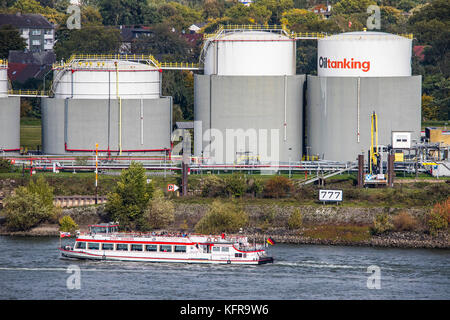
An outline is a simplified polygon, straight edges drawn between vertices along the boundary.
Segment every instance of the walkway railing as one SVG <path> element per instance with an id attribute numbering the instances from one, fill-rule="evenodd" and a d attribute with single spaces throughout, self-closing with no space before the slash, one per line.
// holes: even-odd
<path id="1" fill-rule="evenodd" d="M 18 89 L 20 90 L 8 90 L 8 95 L 11 96 L 30 97 L 48 97 L 49 95 L 47 91 L 41 90 L 24 90 Z"/>

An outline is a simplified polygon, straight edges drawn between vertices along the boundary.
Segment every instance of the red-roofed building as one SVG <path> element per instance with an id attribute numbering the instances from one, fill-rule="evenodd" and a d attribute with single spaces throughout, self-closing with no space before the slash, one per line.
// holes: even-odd
<path id="1" fill-rule="evenodd" d="M 424 51 L 427 46 L 419 45 L 415 46 L 414 45 L 413 50 L 414 56 L 419 57 L 417 58 L 421 61 L 423 61 L 425 57 Z"/>

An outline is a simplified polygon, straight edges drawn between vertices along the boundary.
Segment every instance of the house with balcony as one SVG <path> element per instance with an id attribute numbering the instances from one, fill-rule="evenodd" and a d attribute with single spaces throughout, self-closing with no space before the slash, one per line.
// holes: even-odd
<path id="1" fill-rule="evenodd" d="M 39 14 L 25 14 L 17 13 L 15 14 L 0 14 L 0 26 L 5 25 L 11 25 L 19 30 L 21 37 L 25 39 L 26 45 L 26 51 L 33 52 L 52 51 L 55 41 L 55 27 L 46 18 Z"/>

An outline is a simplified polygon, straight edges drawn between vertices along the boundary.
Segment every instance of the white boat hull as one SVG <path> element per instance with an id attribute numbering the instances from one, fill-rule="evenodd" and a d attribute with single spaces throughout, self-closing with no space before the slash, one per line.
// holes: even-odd
<path id="1" fill-rule="evenodd" d="M 104 252 L 101 254 L 98 252 L 78 251 L 63 248 L 59 248 L 62 257 L 67 258 L 87 260 L 119 261 L 148 262 L 182 263 L 220 264 L 259 265 L 273 262 L 273 258 L 265 256 L 253 260 L 247 259 L 238 259 L 218 256 L 216 257 L 210 254 L 196 257 L 172 257 L 162 257 L 139 255 L 141 256 L 133 256 L 124 254 L 120 255 L 116 253 Z"/>

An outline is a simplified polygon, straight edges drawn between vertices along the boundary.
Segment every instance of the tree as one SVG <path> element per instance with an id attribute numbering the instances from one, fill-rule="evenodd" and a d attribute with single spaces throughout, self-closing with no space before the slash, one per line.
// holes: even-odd
<path id="1" fill-rule="evenodd" d="M 118 52 L 122 42 L 121 41 L 120 31 L 117 29 L 100 26 L 87 26 L 89 27 L 84 27 L 78 30 L 74 29 L 73 30 L 63 29 L 59 30 L 59 38 L 54 47 L 55 52 L 58 60 L 63 59 L 68 59 L 73 53 L 109 54 L 113 54 Z"/>
<path id="2" fill-rule="evenodd" d="M 203 10 L 202 17 L 205 19 L 213 18 L 212 19 L 221 17 L 224 13 L 225 9 L 223 2 L 220 2 L 216 0 L 206 0 L 203 6 Z"/>
<path id="3" fill-rule="evenodd" d="M 53 204 L 53 190 L 41 175 L 36 181 L 32 180 L 27 187 L 20 187 L 15 190 L 14 194 L 5 198 L 4 203 L 5 207 L 4 208 L 6 219 L 6 225 L 9 230 L 14 231 L 25 231 L 30 229 L 45 221 L 51 220 L 55 220 L 58 212 Z"/>
<path id="4" fill-rule="evenodd" d="M 10 25 L 4 25 L 0 27 L 0 59 L 7 59 L 9 55 L 9 50 L 23 50 L 26 48 L 26 44 L 24 40 L 20 35 L 19 31 Z"/>
<path id="5" fill-rule="evenodd" d="M 271 12 L 270 17 L 268 22 L 271 24 L 280 24 L 280 20 L 282 17 L 283 12 L 284 12 L 293 8 L 294 8 L 294 1 L 292 0 L 261 0 L 257 1 L 255 6 L 259 6 L 264 7 Z"/>
<path id="6" fill-rule="evenodd" d="M 342 0 L 340 1 L 334 5 L 332 9 L 334 13 L 339 14 L 347 14 L 362 13 L 366 13 L 367 11 L 368 6 L 372 5 L 376 5 L 376 2 L 372 0 Z"/>
<path id="7" fill-rule="evenodd" d="M 120 228 L 127 230 L 144 230 L 148 229 L 148 224 L 145 218 L 145 214 L 149 201 L 153 197 L 154 187 L 152 183 L 147 184 L 147 181 L 144 168 L 142 164 L 133 162 L 127 170 L 123 170 L 115 188 L 108 196 L 108 201 L 106 205 L 106 210 L 109 214 L 112 220 L 119 222 Z"/>
<path id="8" fill-rule="evenodd" d="M 99 0 L 98 3 L 99 10 L 103 18 L 103 23 L 106 25 L 115 25 L 113 26 L 122 25 L 147 24 L 151 24 L 156 22 L 160 22 L 161 17 L 157 14 L 155 10 L 148 5 L 146 0 Z"/>
<path id="9" fill-rule="evenodd" d="M 40 14 L 44 16 L 50 23 L 58 24 L 62 23 L 65 18 L 65 13 L 60 12 L 54 8 L 43 6 L 38 2 L 34 0 L 17 0 L 11 8 L 11 13 L 19 12 L 23 14 Z"/>
<path id="10" fill-rule="evenodd" d="M 193 48 L 186 40 L 181 37 L 179 33 L 172 32 L 170 26 L 166 24 L 157 24 L 151 27 L 152 33 L 148 36 L 139 38 L 132 43 L 131 48 L 131 53 L 142 54 L 157 54 L 164 57 L 168 60 L 181 61 L 194 61 Z"/>
<path id="11" fill-rule="evenodd" d="M 76 231 L 79 227 L 71 217 L 66 215 L 59 220 L 60 230 L 60 231 L 65 232 L 72 232 Z"/>
<path id="12" fill-rule="evenodd" d="M 183 116 L 184 120 L 193 120 L 194 114 L 193 115 L 194 99 L 194 77 L 192 71 L 174 71 L 168 70 L 163 73 L 163 78 L 162 89 L 163 95 L 172 96 L 174 104 L 178 104 L 180 106 Z"/>

